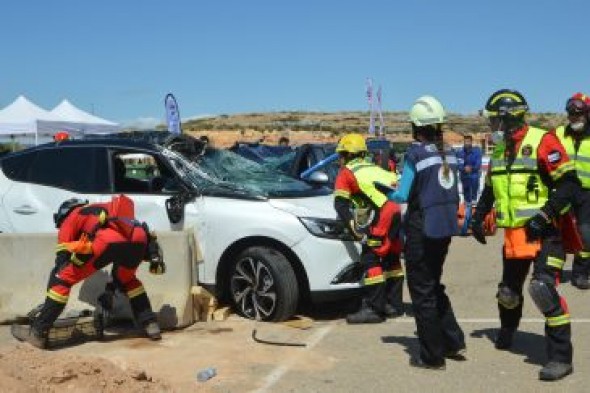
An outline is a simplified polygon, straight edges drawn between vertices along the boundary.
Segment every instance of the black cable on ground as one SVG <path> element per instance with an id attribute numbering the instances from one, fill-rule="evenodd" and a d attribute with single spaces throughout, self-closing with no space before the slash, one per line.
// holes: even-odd
<path id="1" fill-rule="evenodd" d="M 260 339 L 256 337 L 257 331 L 255 327 L 252 331 L 252 338 L 255 342 L 263 344 L 279 346 L 303 347 L 307 347 L 305 343 L 295 343 L 283 342 L 279 342 L 264 340 Z"/>

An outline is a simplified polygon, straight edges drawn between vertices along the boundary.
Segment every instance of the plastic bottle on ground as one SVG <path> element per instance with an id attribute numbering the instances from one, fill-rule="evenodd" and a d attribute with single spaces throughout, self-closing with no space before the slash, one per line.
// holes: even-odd
<path id="1" fill-rule="evenodd" d="M 197 376 L 197 380 L 200 382 L 204 382 L 216 376 L 216 369 L 212 367 L 208 367 L 208 368 L 202 370 L 198 372 Z"/>

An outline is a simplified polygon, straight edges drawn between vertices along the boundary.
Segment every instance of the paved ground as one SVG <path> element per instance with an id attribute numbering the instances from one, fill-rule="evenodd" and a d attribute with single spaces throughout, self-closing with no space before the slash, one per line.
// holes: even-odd
<path id="1" fill-rule="evenodd" d="M 500 272 L 500 237 L 484 248 L 470 239 L 455 239 L 447 262 L 444 280 L 458 317 L 467 337 L 468 360 L 461 362 L 448 362 L 446 371 L 417 370 L 408 366 L 409 354 L 417 350 L 414 321 L 410 316 L 371 326 L 347 326 L 344 321 L 343 305 L 331 305 L 307 314 L 315 319 L 310 329 L 302 330 L 275 324 L 258 324 L 258 337 L 265 339 L 307 343 L 306 348 L 269 346 L 255 343 L 250 336 L 255 324 L 237 317 L 218 323 L 200 323 L 182 331 L 166 333 L 162 342 L 152 343 L 140 338 L 119 339 L 100 343 L 90 343 L 62 350 L 74 353 L 102 356 L 120 365 L 138 364 L 152 374 L 167 380 L 180 391 L 235 392 L 354 392 L 370 390 L 374 392 L 417 392 L 421 391 L 452 392 L 552 392 L 587 392 L 590 379 L 590 312 L 588 305 L 590 292 L 581 292 L 566 283 L 560 287 L 568 299 L 573 320 L 575 374 L 558 383 L 544 383 L 537 380 L 537 373 L 545 359 L 543 332 L 543 320 L 528 298 L 525 305 L 525 317 L 512 352 L 502 352 L 494 349 L 491 340 L 499 323 L 494 296 Z M 195 382 L 198 370 L 209 366 L 216 367 L 218 375 L 204 384 Z M 0 327 L 0 347 L 14 345 L 6 327 Z"/>

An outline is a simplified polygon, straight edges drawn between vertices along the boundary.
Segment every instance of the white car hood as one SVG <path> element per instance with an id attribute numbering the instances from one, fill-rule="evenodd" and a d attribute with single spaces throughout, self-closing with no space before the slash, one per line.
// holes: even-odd
<path id="1" fill-rule="evenodd" d="M 281 199 L 269 199 L 270 205 L 277 209 L 290 213 L 298 217 L 311 217 L 336 219 L 337 215 L 334 206 L 334 198 L 333 193 L 329 195 L 309 197 L 305 198 Z"/>

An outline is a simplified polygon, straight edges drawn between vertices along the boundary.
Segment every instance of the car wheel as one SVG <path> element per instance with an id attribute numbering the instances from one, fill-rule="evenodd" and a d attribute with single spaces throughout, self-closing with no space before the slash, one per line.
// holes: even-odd
<path id="1" fill-rule="evenodd" d="M 286 257 L 275 249 L 267 247 L 250 247 L 240 253 L 230 272 L 230 288 L 232 301 L 235 309 L 238 313 L 247 318 L 265 321 L 281 321 L 290 318 L 295 312 L 298 302 L 299 292 L 296 277 L 292 267 Z"/>

